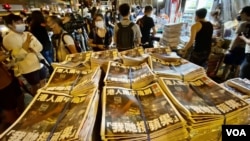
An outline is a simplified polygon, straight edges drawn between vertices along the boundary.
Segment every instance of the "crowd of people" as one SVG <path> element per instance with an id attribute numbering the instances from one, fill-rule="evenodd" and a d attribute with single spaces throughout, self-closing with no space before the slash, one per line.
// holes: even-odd
<path id="1" fill-rule="evenodd" d="M 46 79 L 53 70 L 50 63 L 57 62 L 61 62 L 65 60 L 66 55 L 80 52 L 86 50 L 101 51 L 116 47 L 120 51 L 131 49 L 138 46 L 143 46 L 144 48 L 153 47 L 152 37 L 156 34 L 155 22 L 151 16 L 153 12 L 153 6 L 144 6 L 144 15 L 139 18 L 135 15 L 131 16 L 131 6 L 127 4 L 123 4 L 118 7 L 119 13 L 118 20 L 113 20 L 112 11 L 107 10 L 104 15 L 96 10 L 92 10 L 90 18 L 78 18 L 72 13 L 68 13 L 62 19 L 56 15 L 51 15 L 45 11 L 33 11 L 29 17 L 23 11 L 19 15 L 11 14 L 7 15 L 4 19 L 6 25 L 11 31 L 3 37 L 2 46 L 0 52 L 0 93 L 1 97 L 0 102 L 1 114 L 1 124 L 6 128 L 15 121 L 24 108 L 24 98 L 17 76 L 23 76 L 31 86 L 29 93 L 35 97 L 37 90 L 45 85 Z M 211 46 L 214 26 L 210 22 L 205 20 L 207 10 L 203 8 L 196 11 L 195 22 L 191 28 L 190 40 L 186 45 L 179 53 L 184 55 L 189 48 L 193 48 L 190 57 L 190 61 L 203 67 L 206 62 L 211 51 Z M 250 21 L 250 7 L 248 6 L 243 8 L 240 14 L 242 22 L 236 32 L 239 34 L 234 40 L 230 49 L 230 53 L 237 52 L 235 57 L 231 58 L 230 61 L 234 60 L 235 64 L 239 65 L 242 64 L 240 71 L 240 76 L 246 78 L 250 79 L 249 75 L 250 63 L 250 40 L 245 33 L 247 26 Z M 48 32 L 54 32 L 50 38 Z M 83 49 L 84 43 L 88 48 Z M 78 40 L 77 35 L 80 35 Z M 82 41 L 81 37 L 85 38 Z"/>

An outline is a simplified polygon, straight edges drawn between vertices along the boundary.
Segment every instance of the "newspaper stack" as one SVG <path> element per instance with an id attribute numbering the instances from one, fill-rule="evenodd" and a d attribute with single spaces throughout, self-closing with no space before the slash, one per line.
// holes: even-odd
<path id="1" fill-rule="evenodd" d="M 181 61 L 181 57 L 176 54 L 175 52 L 171 52 L 171 49 L 169 48 L 147 48 L 146 47 L 145 52 L 156 58 L 158 58 L 167 62 L 179 62 Z"/>
<path id="2" fill-rule="evenodd" d="M 173 62 L 168 62 L 158 58 L 151 56 L 150 59 L 150 65 L 152 69 L 152 70 L 156 75 L 161 76 L 181 79 L 185 81 L 194 79 L 195 78 L 200 77 L 205 75 L 205 70 L 201 67 L 195 64 L 183 59 L 181 61 Z"/>
<path id="3" fill-rule="evenodd" d="M 67 94 L 41 91 L 35 96 L 33 100 L 30 104 L 22 114 L 11 127 L 8 128 L 0 137 L 1 140 L 12 141 L 10 140 L 21 141 L 31 141 L 48 140 L 59 141 L 72 140 L 85 141 L 91 138 L 97 112 L 97 108 L 98 104 L 99 96 L 97 89 L 96 88 L 86 95 L 82 96 L 75 96 L 73 97 Z"/>
<path id="4" fill-rule="evenodd" d="M 249 88 L 250 86 L 249 80 L 245 79 L 237 78 L 232 78 L 234 79 L 230 79 L 225 82 L 221 84 L 226 89 L 236 95 L 243 99 L 249 103 L 250 103 L 250 96 L 249 91 L 250 90 L 246 91 L 246 88 Z"/>
<path id="5" fill-rule="evenodd" d="M 131 66 L 136 66 L 141 64 L 145 62 L 148 62 L 148 57 L 149 57 L 148 55 L 144 53 L 144 49 L 142 47 L 138 47 L 136 48 L 120 52 L 119 53 L 124 65 Z"/>
<path id="6" fill-rule="evenodd" d="M 210 79 L 206 77 L 201 78 L 196 80 L 187 82 L 183 82 L 182 80 L 165 78 L 160 78 L 160 83 L 162 87 L 166 93 L 186 120 L 188 122 L 190 133 L 192 140 L 196 141 L 205 140 L 203 141 L 219 140 L 221 133 L 221 126 L 224 122 L 227 124 L 247 124 L 248 120 L 248 115 L 247 111 L 249 106 L 245 101 L 239 98 L 223 88 Z"/>
<path id="7" fill-rule="evenodd" d="M 166 141 L 164 140 L 173 141 L 178 141 L 187 139 L 188 135 L 186 128 L 186 123 L 182 117 L 165 94 L 157 83 L 154 83 L 146 87 L 137 90 L 118 87 L 113 87 L 105 86 L 103 92 L 103 99 L 102 104 L 103 110 L 102 115 L 101 134 L 102 140 L 119 140 L 130 141 L 147 140 Z"/>
<path id="8" fill-rule="evenodd" d="M 77 69 L 91 69 L 90 59 L 91 57 L 92 52 L 90 51 L 86 52 L 82 52 L 82 53 L 71 54 L 67 55 L 65 61 L 58 63 L 52 63 L 53 68 L 60 67 L 79 68 Z"/>
<path id="9" fill-rule="evenodd" d="M 107 72 L 105 77 L 104 80 L 106 86 L 115 86 L 129 88 L 138 88 L 146 86 L 151 83 L 154 79 L 154 75 L 147 63 L 144 63 L 140 65 L 136 66 L 126 66 L 120 63 L 116 62 L 112 62 L 110 61 L 109 63 Z"/>
<path id="10" fill-rule="evenodd" d="M 168 24 L 164 26 L 163 36 L 160 41 L 162 43 L 165 45 L 169 46 L 173 49 L 176 49 L 179 43 L 180 43 L 180 39 L 182 27 L 182 23 L 174 23 L 172 24 Z"/>
<path id="11" fill-rule="evenodd" d="M 118 55 L 118 50 L 116 49 L 111 49 L 113 50 L 108 50 L 104 51 L 94 52 L 92 53 L 91 62 L 91 67 L 94 68 L 100 66 L 101 66 L 102 69 L 106 72 L 108 65 L 109 61 L 120 61 L 120 59 Z"/>
<path id="12" fill-rule="evenodd" d="M 86 93 L 84 92 L 88 91 L 93 88 L 98 86 L 100 80 L 101 74 L 101 72 L 100 67 L 90 70 L 84 70 L 72 68 L 61 67 L 57 67 L 52 74 L 48 82 L 43 89 L 43 90 L 48 91 L 52 91 L 61 92 L 69 94 L 74 95 L 81 93 Z"/>

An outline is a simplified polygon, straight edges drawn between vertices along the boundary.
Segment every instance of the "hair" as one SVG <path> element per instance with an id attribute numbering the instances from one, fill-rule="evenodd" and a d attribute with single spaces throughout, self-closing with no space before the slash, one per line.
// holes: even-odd
<path id="1" fill-rule="evenodd" d="M 125 3 L 123 5 L 122 3 L 119 7 L 119 12 L 121 15 L 121 16 L 125 17 L 123 16 L 128 16 L 130 11 L 130 7 L 129 4 Z"/>
<path id="2" fill-rule="evenodd" d="M 103 15 L 98 13 L 98 14 L 95 15 L 93 19 L 94 22 L 97 18 L 97 17 L 101 17 L 104 21 L 104 16 Z"/>
<path id="3" fill-rule="evenodd" d="M 207 9 L 203 8 L 196 10 L 195 14 L 196 14 L 197 17 L 201 19 L 205 18 L 207 13 Z"/>
<path id="4" fill-rule="evenodd" d="M 65 17 L 68 17 L 72 20 L 76 20 L 76 19 L 73 13 L 67 13 L 66 12 Z"/>
<path id="5" fill-rule="evenodd" d="M 41 23 L 45 23 L 45 19 L 41 11 L 33 11 L 31 15 L 32 21 L 32 25 L 40 25 Z"/>
<path id="6" fill-rule="evenodd" d="M 250 6 L 246 6 L 242 8 L 241 13 L 244 13 L 248 16 L 250 16 Z"/>
<path id="7" fill-rule="evenodd" d="M 19 16 L 11 13 L 11 14 L 8 15 L 4 17 L 4 21 L 7 26 L 10 25 L 14 24 L 13 23 L 13 22 L 22 21 L 23 19 Z"/>
<path id="8" fill-rule="evenodd" d="M 42 13 L 48 15 L 49 15 L 49 11 L 45 10 L 43 10 Z"/>
<path id="9" fill-rule="evenodd" d="M 23 11 L 20 11 L 20 14 L 25 16 L 26 18 L 27 14 Z"/>
<path id="10" fill-rule="evenodd" d="M 55 23 L 56 23 L 61 27 L 63 27 L 63 23 L 61 19 L 54 15 L 55 16 L 51 16 L 49 17 L 51 20 L 52 21 Z"/>
<path id="11" fill-rule="evenodd" d="M 147 6 L 145 6 L 144 13 L 147 13 L 153 11 L 153 7 L 149 5 Z"/>

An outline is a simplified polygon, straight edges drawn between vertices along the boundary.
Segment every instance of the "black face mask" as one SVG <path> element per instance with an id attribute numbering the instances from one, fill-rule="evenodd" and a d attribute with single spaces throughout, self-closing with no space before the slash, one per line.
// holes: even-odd
<path id="1" fill-rule="evenodd" d="M 239 15 L 235 18 L 239 21 L 241 21 L 241 16 Z"/>

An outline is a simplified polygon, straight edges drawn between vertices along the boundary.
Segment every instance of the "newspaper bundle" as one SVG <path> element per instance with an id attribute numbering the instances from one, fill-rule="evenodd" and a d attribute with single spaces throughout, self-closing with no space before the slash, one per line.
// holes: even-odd
<path id="1" fill-rule="evenodd" d="M 217 141 L 221 134 L 221 125 L 225 123 L 226 124 L 248 124 L 248 110 L 249 106 L 245 101 L 234 95 L 207 77 L 203 77 L 196 80 L 186 82 L 176 79 L 160 78 L 160 84 L 177 108 L 182 114 L 188 123 L 192 140 L 204 140 L 204 141 L 213 139 Z M 211 136 L 212 137 L 208 139 L 207 136 Z"/>
<path id="2" fill-rule="evenodd" d="M 60 67 L 76 68 L 81 69 L 91 69 L 91 65 L 90 60 L 92 52 L 90 51 L 86 52 L 82 52 L 82 53 L 71 54 L 67 55 L 65 61 L 58 63 L 52 63 L 53 68 Z"/>
<path id="3" fill-rule="evenodd" d="M 118 56 L 118 51 L 117 49 L 113 49 L 111 50 L 107 50 L 103 51 L 95 52 L 92 53 L 91 62 L 91 67 L 94 68 L 100 66 L 101 66 L 102 69 L 106 72 L 108 65 L 109 61 L 120 61 L 119 54 Z"/>
<path id="4" fill-rule="evenodd" d="M 35 96 L 33 100 L 30 104 L 22 114 L 11 127 L 8 128 L 0 137 L 1 140 L 12 141 L 44 141 L 49 140 L 58 141 L 73 140 L 84 141 L 80 133 L 88 132 L 85 137 L 92 136 L 92 131 L 95 121 L 88 122 L 88 116 L 90 112 L 92 116 L 96 116 L 96 111 L 94 111 L 97 103 L 98 105 L 99 95 L 96 88 L 91 91 L 93 92 L 87 94 L 89 95 L 79 96 L 71 96 L 67 94 L 51 92 L 41 91 Z M 88 131 L 85 130 L 86 124 L 91 127 Z"/>
<path id="5" fill-rule="evenodd" d="M 163 36 L 160 40 L 161 43 L 165 45 L 169 46 L 173 49 L 177 48 L 177 47 L 180 42 L 180 38 L 182 27 L 183 24 L 181 23 L 175 23 L 171 24 L 168 24 L 164 26 Z"/>
<path id="6" fill-rule="evenodd" d="M 154 79 L 154 75 L 147 63 L 144 63 L 140 65 L 136 66 L 127 66 L 117 62 L 114 62 L 110 61 L 109 63 L 107 72 L 105 77 L 104 80 L 106 86 L 116 86 L 128 88 L 138 88 L 146 86 L 151 83 Z"/>
<path id="7" fill-rule="evenodd" d="M 144 140 L 151 139 L 149 140 L 165 141 L 166 139 L 170 141 L 174 141 L 187 139 L 188 133 L 185 127 L 186 125 L 185 121 L 164 93 L 158 84 L 159 83 L 154 83 L 144 88 L 138 89 L 137 90 L 118 87 L 113 87 L 105 86 L 103 91 L 103 95 L 102 108 L 103 108 L 102 117 L 101 134 L 102 140 L 126 140 L 133 141 Z"/>
<path id="8" fill-rule="evenodd" d="M 186 60 L 182 59 L 181 61 L 175 62 L 168 62 L 153 56 L 151 56 L 150 59 L 150 65 L 152 69 L 152 70 L 156 75 L 161 76 L 181 79 L 186 81 L 187 80 L 192 80 L 195 78 L 200 77 L 205 75 L 205 71 L 204 68 L 201 67 Z"/>
<path id="9" fill-rule="evenodd" d="M 119 51 L 120 57 L 121 58 L 124 65 L 131 66 L 136 66 L 141 64 L 145 62 L 148 62 L 148 59 L 149 55 L 144 53 L 144 49 L 142 47 L 139 47 L 132 49 L 120 52 Z"/>

